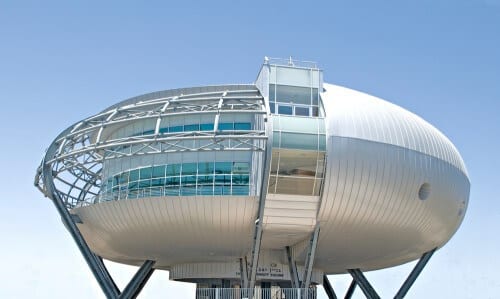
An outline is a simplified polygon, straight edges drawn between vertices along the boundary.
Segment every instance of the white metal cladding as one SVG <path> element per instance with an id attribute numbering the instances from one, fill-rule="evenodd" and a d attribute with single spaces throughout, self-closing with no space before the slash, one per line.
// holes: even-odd
<path id="1" fill-rule="evenodd" d="M 327 112 L 327 117 L 329 134 L 336 136 L 356 138 L 395 145 L 414 150 L 436 157 L 453 165 L 467 174 L 464 162 L 457 150 L 445 135 L 418 116 L 398 106 L 367 94 L 343 87 L 329 84 L 324 84 L 325 91 L 322 95 L 324 105 Z"/>
<path id="2" fill-rule="evenodd" d="M 447 242 L 461 223 L 467 206 L 470 186 L 463 162 L 457 151 L 448 139 L 425 121 L 403 109 L 371 96 L 344 88 L 325 84 L 326 91 L 322 96 L 327 116 L 327 172 L 318 219 L 321 223 L 321 231 L 317 251 L 315 265 L 320 265 L 327 273 L 338 273 L 348 268 L 375 269 L 396 265 L 418 258 L 421 254 Z M 419 199 L 419 190 L 424 183 L 430 188 L 429 197 L 424 200 Z"/>

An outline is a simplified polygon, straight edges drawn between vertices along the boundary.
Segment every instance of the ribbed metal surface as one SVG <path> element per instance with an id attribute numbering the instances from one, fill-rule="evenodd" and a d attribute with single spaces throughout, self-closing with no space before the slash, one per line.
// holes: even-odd
<path id="1" fill-rule="evenodd" d="M 397 264 L 418 258 L 424 252 L 443 245 L 455 232 L 463 218 L 468 199 L 469 185 L 463 162 L 454 146 L 442 134 L 420 118 L 396 106 L 362 93 L 326 84 L 327 93 L 323 94 L 327 115 L 328 154 L 327 174 L 319 216 L 321 231 L 316 262 L 328 272 L 341 272 L 347 268 L 375 269 Z M 419 190 L 425 182 L 429 188 L 428 198 L 424 200 L 419 199 Z"/>

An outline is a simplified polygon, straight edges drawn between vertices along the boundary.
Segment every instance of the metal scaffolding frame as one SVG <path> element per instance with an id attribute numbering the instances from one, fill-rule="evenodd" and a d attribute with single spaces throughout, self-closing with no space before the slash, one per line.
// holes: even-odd
<path id="1" fill-rule="evenodd" d="M 64 224 L 70 233 L 106 297 L 111 298 L 136 298 L 154 271 L 154 262 L 147 259 L 121 293 L 106 268 L 101 257 L 92 252 L 80 231 L 77 224 L 83 223 L 78 215 L 70 212 L 73 208 L 96 203 L 103 179 L 101 175 L 104 162 L 113 159 L 151 154 L 180 152 L 223 151 L 239 151 L 258 152 L 265 155 L 269 146 L 267 133 L 269 129 L 265 122 L 267 111 L 263 98 L 254 85 L 230 85 L 207 88 L 205 92 L 198 92 L 204 88 L 193 88 L 197 93 L 171 95 L 167 97 L 156 97 L 152 93 L 149 99 L 122 102 L 105 111 L 79 122 L 63 131 L 52 143 L 47 150 L 37 171 L 34 184 L 44 195 L 52 200 Z M 204 131 L 165 133 L 160 132 L 161 119 L 178 115 L 212 115 L 214 119 L 214 131 Z M 252 114 L 256 121 L 253 130 L 238 130 L 222 131 L 218 128 L 220 117 L 226 114 L 240 114 Z M 126 126 L 145 119 L 155 121 L 154 131 L 132 136 L 117 138 L 106 129 Z M 183 92 L 191 90 L 184 88 Z M 266 190 L 264 185 L 260 190 Z"/>

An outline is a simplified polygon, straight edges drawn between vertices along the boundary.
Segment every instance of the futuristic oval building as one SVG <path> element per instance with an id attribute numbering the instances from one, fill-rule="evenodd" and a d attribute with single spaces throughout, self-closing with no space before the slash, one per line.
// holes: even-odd
<path id="1" fill-rule="evenodd" d="M 351 273 L 353 280 L 346 297 L 358 286 L 368 298 L 379 298 L 362 271 L 377 270 L 421 259 L 395 296 L 402 299 L 434 251 L 448 241 L 462 222 L 468 202 L 470 184 L 464 163 L 455 147 L 441 132 L 419 117 L 395 105 L 367 94 L 323 82 L 322 72 L 314 63 L 266 59 L 254 83 L 183 88 L 150 93 L 120 102 L 67 128 L 51 144 L 37 172 L 35 184 L 55 205 L 104 292 L 108 298 L 135 298 L 155 269 L 170 271 L 170 279 L 196 283 L 198 298 L 316 298 L 316 285 L 323 285 L 329 298 L 337 298 L 326 274 Z M 124 291 L 117 288 L 101 259 L 141 267 Z"/>

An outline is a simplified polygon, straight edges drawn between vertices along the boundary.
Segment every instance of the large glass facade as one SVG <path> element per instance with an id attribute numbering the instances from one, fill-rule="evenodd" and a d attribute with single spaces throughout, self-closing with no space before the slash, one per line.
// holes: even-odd
<path id="1" fill-rule="evenodd" d="M 183 196 L 206 195 L 249 195 L 249 182 L 250 166 L 248 162 L 199 162 L 197 163 L 185 163 L 177 164 L 159 165 L 134 169 L 119 173 L 107 179 L 103 182 L 99 196 L 99 201 L 104 201 L 134 198 L 161 196 Z"/>
<path id="2" fill-rule="evenodd" d="M 326 136 L 324 118 L 299 118 L 291 116 L 275 115 L 273 118 L 273 147 L 269 180 L 268 193 L 319 196 L 324 177 L 326 145 Z"/>
<path id="3" fill-rule="evenodd" d="M 190 124 L 174 126 L 166 127 L 162 127 L 158 130 L 160 134 L 173 133 L 184 132 L 207 131 L 214 131 L 214 123 L 201 123 L 199 124 Z M 223 122 L 218 124 L 218 131 L 247 131 L 252 129 L 251 123 L 247 122 Z M 155 130 L 149 129 L 133 135 L 135 136 L 144 135 L 150 135 L 155 133 Z"/>

